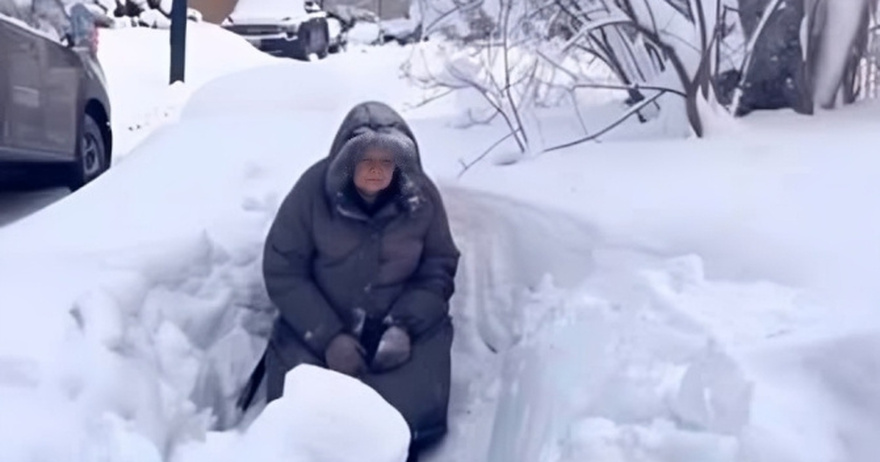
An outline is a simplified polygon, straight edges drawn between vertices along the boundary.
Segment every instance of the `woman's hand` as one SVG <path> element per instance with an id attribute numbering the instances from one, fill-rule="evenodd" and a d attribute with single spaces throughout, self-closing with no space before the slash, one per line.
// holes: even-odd
<path id="1" fill-rule="evenodd" d="M 338 334 L 329 344 L 325 352 L 325 361 L 328 368 L 334 371 L 354 377 L 359 376 L 366 371 L 366 366 L 364 358 L 365 351 L 363 347 L 356 338 L 348 334 Z"/>
<path id="2" fill-rule="evenodd" d="M 371 365 L 371 369 L 375 372 L 382 372 L 390 370 L 400 366 L 405 363 L 410 359 L 411 351 L 411 339 L 407 332 L 403 329 L 397 326 L 392 326 L 385 331 L 381 338 Z"/>

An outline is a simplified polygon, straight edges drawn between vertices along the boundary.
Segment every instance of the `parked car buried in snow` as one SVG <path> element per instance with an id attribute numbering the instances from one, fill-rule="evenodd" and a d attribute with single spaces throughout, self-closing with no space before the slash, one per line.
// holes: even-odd
<path id="1" fill-rule="evenodd" d="M 257 48 L 272 55 L 306 60 L 314 55 L 321 59 L 330 53 L 331 41 L 327 14 L 315 3 L 311 1 L 292 0 L 262 3 L 255 0 L 242 0 L 230 16 L 222 23 L 222 27 L 243 37 Z M 247 8 L 251 3 L 258 3 L 258 8 Z"/>
<path id="2" fill-rule="evenodd" d="M 31 173 L 37 165 L 56 165 L 63 174 L 58 180 L 75 190 L 102 174 L 111 166 L 112 136 L 110 121 L 110 106 L 104 74 L 97 58 L 97 30 L 94 17 L 82 4 L 73 4 L 69 12 L 59 0 L 17 0 L 0 2 L 0 180 Z"/>

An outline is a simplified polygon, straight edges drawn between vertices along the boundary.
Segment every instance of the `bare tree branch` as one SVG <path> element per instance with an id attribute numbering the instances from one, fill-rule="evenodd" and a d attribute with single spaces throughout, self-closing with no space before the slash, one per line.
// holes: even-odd
<path id="1" fill-rule="evenodd" d="M 686 93 L 672 88 L 649 85 L 641 86 L 643 85 L 632 85 L 630 86 L 605 84 L 583 83 L 573 84 L 573 88 L 604 89 L 627 91 L 640 90 L 651 90 L 669 93 L 677 95 L 683 98 L 687 98 Z"/>
<path id="2" fill-rule="evenodd" d="M 494 143 L 481 154 L 471 162 L 466 163 L 460 159 L 459 161 L 463 168 L 461 172 L 459 173 L 458 178 L 460 178 L 471 168 L 475 165 L 480 162 L 492 152 L 496 148 L 509 138 L 514 136 L 516 134 L 514 132 L 510 132 L 500 139 Z"/>
<path id="3" fill-rule="evenodd" d="M 438 16 L 433 22 L 428 25 L 424 27 L 424 33 L 427 34 L 430 32 L 432 32 L 434 27 L 448 17 L 454 14 L 464 10 L 469 9 L 480 6 L 483 2 L 483 0 L 474 0 L 464 4 L 458 5 L 450 10 Z"/>
<path id="4" fill-rule="evenodd" d="M 426 106 L 431 103 L 450 95 L 454 93 L 459 89 L 455 88 L 446 88 L 446 90 L 440 93 L 425 98 L 421 101 L 417 103 L 413 104 L 406 104 L 407 109 L 413 109 L 420 108 Z"/>
<path id="5" fill-rule="evenodd" d="M 509 23 L 512 6 L 512 0 L 507 0 L 502 24 L 503 30 L 503 53 L 504 63 L 505 81 L 506 85 L 504 90 L 510 103 L 511 108 L 522 138 L 521 146 L 528 146 L 529 141 L 526 133 L 518 110 L 517 105 L 512 96 L 510 81 L 509 47 L 508 45 Z"/>
<path id="6" fill-rule="evenodd" d="M 624 16 L 613 16 L 600 21 L 593 21 L 587 26 L 579 30 L 577 34 L 568 41 L 563 47 L 563 51 L 566 51 L 571 48 L 574 44 L 592 31 L 606 27 L 617 25 L 629 24 L 633 23 L 631 19 Z"/>
<path id="7" fill-rule="evenodd" d="M 632 116 L 636 114 L 645 107 L 654 102 L 667 92 L 662 91 L 632 107 L 616 121 L 596 133 L 577 140 L 543 150 L 543 153 L 551 152 L 567 148 L 590 141 L 597 139 L 620 125 Z"/>

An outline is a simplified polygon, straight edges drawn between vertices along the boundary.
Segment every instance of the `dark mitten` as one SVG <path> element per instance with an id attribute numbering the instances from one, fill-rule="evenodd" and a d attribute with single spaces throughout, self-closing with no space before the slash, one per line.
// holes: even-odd
<path id="1" fill-rule="evenodd" d="M 411 351 L 411 339 L 407 332 L 403 329 L 396 326 L 392 326 L 385 331 L 380 340 L 370 368 L 375 372 L 381 372 L 393 369 L 405 363 L 410 359 Z"/>
<path id="2" fill-rule="evenodd" d="M 365 351 L 356 338 L 347 334 L 339 334 L 331 341 L 326 350 L 325 355 L 325 361 L 328 368 L 340 373 L 355 377 L 363 373 L 366 368 L 364 357 Z"/>

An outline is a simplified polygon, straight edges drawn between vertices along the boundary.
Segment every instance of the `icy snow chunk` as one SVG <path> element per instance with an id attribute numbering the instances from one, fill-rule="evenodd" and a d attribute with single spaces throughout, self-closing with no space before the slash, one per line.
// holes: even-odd
<path id="1" fill-rule="evenodd" d="M 89 433 L 94 436 L 89 440 L 84 452 L 85 456 L 80 460 L 90 462 L 118 461 L 135 462 L 162 462 L 163 458 L 154 444 L 136 431 L 130 423 L 113 414 L 105 414 Z"/>
<path id="2" fill-rule="evenodd" d="M 402 462 L 406 459 L 410 437 L 408 426 L 402 416 L 376 392 L 356 379 L 315 366 L 301 365 L 290 371 L 286 376 L 284 396 L 268 405 L 263 412 L 239 439 L 220 433 L 210 433 L 206 444 L 191 444 L 181 447 L 174 460 L 179 461 L 202 460 L 223 461 L 258 460 L 262 462 L 288 462 L 297 461 L 320 462 L 350 461 L 367 462 Z"/>
<path id="3" fill-rule="evenodd" d="M 183 395 L 189 395 L 195 387 L 200 367 L 200 356 L 183 332 L 172 323 L 165 321 L 161 325 L 155 337 L 158 365 L 163 377 L 176 390 Z"/>
<path id="4" fill-rule="evenodd" d="M 620 425 L 610 420 L 598 418 L 589 418 L 574 423 L 558 442 L 544 447 L 541 460 L 551 460 L 555 462 L 576 462 L 587 461 L 620 462 L 638 461 L 643 462 L 672 462 L 689 461 L 712 462 L 733 462 L 737 460 L 738 446 L 735 439 L 717 435 L 680 430 L 668 421 L 660 420 L 644 425 Z"/>
<path id="5" fill-rule="evenodd" d="M 254 449 L 262 447 L 288 455 L 284 460 L 300 459 L 313 461 L 358 460 L 364 462 L 388 462 L 405 460 L 411 433 L 402 416 L 376 392 L 356 379 L 318 367 L 303 365 L 295 368 L 286 375 L 285 399 L 275 401 L 267 407 L 263 414 L 252 426 L 245 442 Z"/>
<path id="6" fill-rule="evenodd" d="M 684 376 L 677 396 L 671 405 L 673 412 L 684 423 L 699 429 L 722 434 L 736 435 L 748 423 L 752 392 L 752 384 L 746 380 L 736 363 L 729 356 L 718 350 L 716 346 L 710 344 L 690 366 Z"/>

